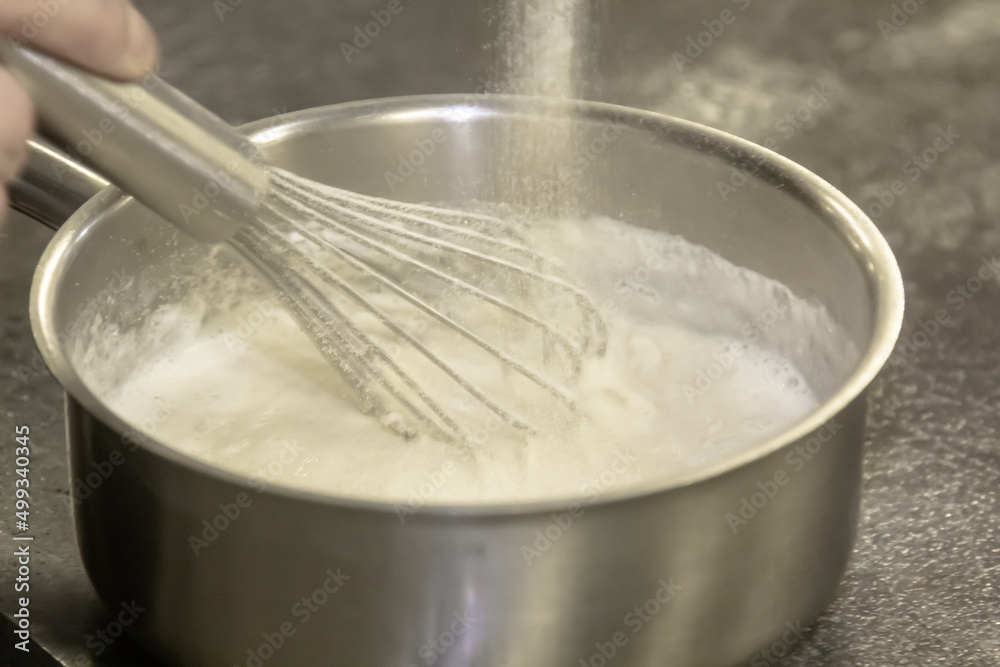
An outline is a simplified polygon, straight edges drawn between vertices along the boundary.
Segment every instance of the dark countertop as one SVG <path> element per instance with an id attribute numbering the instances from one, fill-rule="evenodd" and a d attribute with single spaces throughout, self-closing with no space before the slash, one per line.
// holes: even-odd
<path id="1" fill-rule="evenodd" d="M 869 211 L 893 248 L 903 271 L 908 302 L 901 345 L 872 388 L 860 532 L 852 562 L 835 600 L 812 632 L 781 664 L 787 666 L 1000 665 L 1000 304 L 1000 280 L 987 261 L 1000 254 L 1000 4 L 992 0 L 900 1 L 894 26 L 892 3 L 736 0 L 653 2 L 609 0 L 602 4 L 590 96 L 689 118 L 765 143 L 829 180 Z M 246 0 L 140 2 L 164 41 L 163 76 L 234 123 L 307 107 L 385 95 L 476 90 L 491 75 L 490 24 L 485 0 L 404 0 L 404 11 L 349 64 L 340 48 L 379 0 L 253 2 Z M 51 233 L 20 217 L 0 229 L 0 432 L 8 443 L 16 425 L 30 425 L 32 437 L 33 627 L 37 644 L 24 665 L 143 665 L 151 662 L 121 639 L 97 657 L 86 639 L 111 620 L 89 586 L 76 553 L 69 513 L 60 388 L 40 363 L 29 330 L 27 301 L 31 272 Z M 672 56 L 727 7 L 737 19 L 680 72 Z M 11 545 L 12 458 L 4 454 L 0 542 Z M 0 549 L 3 622 L 12 613 L 13 547 Z M 5 624 L 0 664 L 12 663 L 11 634 Z M 945 150 L 925 153 L 941 134 L 951 137 Z M 928 323 L 936 317 L 945 324 L 935 330 Z"/>

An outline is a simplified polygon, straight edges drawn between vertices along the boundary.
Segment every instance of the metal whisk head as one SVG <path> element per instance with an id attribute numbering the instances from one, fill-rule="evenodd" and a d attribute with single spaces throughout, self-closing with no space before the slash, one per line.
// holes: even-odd
<path id="1" fill-rule="evenodd" d="M 605 324 L 598 309 L 586 294 L 563 279 L 557 266 L 534 250 L 505 222 L 492 216 L 370 197 L 313 182 L 276 168 L 271 175 L 272 190 L 261 219 L 247 224 L 229 241 L 276 286 L 295 319 L 330 364 L 336 367 L 361 399 L 387 425 L 409 438 L 423 431 L 451 440 L 480 442 L 504 427 L 533 433 L 562 425 L 576 413 L 571 389 L 585 355 L 602 355 L 606 340 Z"/>
<path id="2" fill-rule="evenodd" d="M 148 77 L 142 88 L 102 79 L 16 44 L 0 35 L 0 58 L 27 83 L 47 127 L 72 144 L 87 136 L 87 131 L 113 117 L 120 122 L 89 157 L 123 189 L 197 239 L 211 243 L 227 239 L 275 285 L 302 329 L 384 423 L 409 436 L 426 430 L 450 439 L 479 440 L 505 425 L 527 431 L 560 425 L 573 411 L 572 385 L 584 355 L 603 353 L 606 332 L 599 312 L 585 294 L 560 278 L 558 270 L 501 221 L 493 217 L 388 201 L 323 186 L 267 166 L 263 154 L 241 133 L 156 77 Z M 192 191 L 206 203 L 188 206 Z"/>

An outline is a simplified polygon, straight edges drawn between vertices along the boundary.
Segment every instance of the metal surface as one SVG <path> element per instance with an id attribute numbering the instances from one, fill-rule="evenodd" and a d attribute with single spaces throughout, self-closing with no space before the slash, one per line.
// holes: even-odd
<path id="1" fill-rule="evenodd" d="M 156 653 L 180 664 L 206 666 L 236 663 L 287 624 L 269 665 L 322 665 L 333 652 L 349 664 L 390 664 L 418 660 L 435 637 L 455 635 L 440 657 L 479 665 L 570 664 L 589 657 L 597 643 L 631 632 L 615 653 L 633 665 L 686 664 L 727 667 L 782 635 L 790 618 L 806 623 L 817 616 L 839 580 L 852 542 L 857 514 L 865 389 L 890 353 L 902 317 L 902 288 L 888 247 L 861 212 L 832 188 L 796 165 L 726 135 L 681 121 L 604 105 L 538 106 L 506 97 L 448 96 L 375 101 L 289 115 L 285 126 L 262 121 L 261 148 L 278 166 L 361 193 L 413 201 L 472 202 L 500 196 L 499 137 L 526 136 L 547 117 L 572 119 L 582 146 L 590 145 L 610 124 L 620 133 L 577 184 L 580 210 L 682 234 L 743 266 L 754 268 L 825 304 L 862 355 L 826 366 L 812 358 L 816 348 L 785 351 L 825 400 L 818 410 L 777 437 L 665 483 L 649 477 L 639 488 L 609 490 L 597 499 L 486 507 L 425 507 L 401 523 L 397 506 L 322 496 L 273 485 L 261 492 L 254 480 L 218 471 L 162 445 L 113 413 L 91 391 L 93 370 L 72 354 L 99 320 L 122 332 L 150 305 L 188 296 L 180 276 L 220 257 L 205 246 L 166 240 L 167 227 L 112 189 L 101 193 L 63 227 L 41 260 L 33 287 L 32 326 L 46 362 L 72 397 L 68 411 L 72 466 L 74 507 L 83 559 L 105 603 L 134 600 L 149 612 L 135 619 L 133 629 Z M 419 137 L 439 135 L 462 152 L 438 151 L 403 185 L 385 181 L 385 163 Z M 734 168 L 754 164 L 760 175 L 748 177 L 744 208 L 734 217 L 716 194 L 716 183 Z M 111 306 L 96 303 L 114 264 L 144 288 L 120 292 Z M 737 529 L 725 517 L 770 484 L 766 507 Z M 316 621 L 282 600 L 285 592 L 318 590 Z M 543 546 L 536 545 L 554 521 L 573 530 Z M 700 641 L 717 622 L 730 629 L 726 640 Z M 797 262 L 782 260 L 784 246 L 799 248 Z M 545 553 L 536 560 L 524 557 L 526 544 Z M 658 611 L 629 615 L 637 601 Z M 356 155 L 349 165 L 327 159 L 331 155 Z M 192 549 L 192 535 L 212 543 Z M 389 628 L 393 639 L 371 641 Z M 764 599 L 768 607 L 745 614 Z"/>
<path id="2" fill-rule="evenodd" d="M 989 667 L 1000 663 L 998 596 L 1000 516 L 1000 468 L 998 394 L 1000 285 L 986 262 L 998 252 L 1000 129 L 1000 15 L 992 0 L 929 3 L 884 34 L 878 22 L 893 19 L 889 3 L 785 1 L 752 4 L 682 73 L 671 59 L 731 2 L 610 2 L 602 20 L 599 67 L 590 78 L 602 98 L 699 120 L 759 142 L 776 141 L 778 151 L 820 173 L 868 210 L 899 179 L 906 189 L 876 220 L 902 265 L 909 304 L 902 342 L 871 393 L 859 539 L 834 602 L 805 637 L 794 633 L 757 656 L 758 665 L 854 667 L 939 664 Z M 489 31 L 481 4 L 441 0 L 412 4 L 350 63 L 340 50 L 383 4 L 378 2 L 205 3 L 189 0 L 161 3 L 139 1 L 165 40 L 164 75 L 234 123 L 334 102 L 396 94 L 481 90 L 490 79 Z M 34 560 L 32 608 L 34 636 L 43 644 L 14 664 L 149 665 L 153 662 L 119 638 L 108 644 L 97 638 L 115 618 L 98 603 L 79 562 L 69 514 L 61 391 L 38 357 L 27 326 L 27 297 L 31 271 L 49 237 L 37 224 L 15 217 L 0 232 L 0 431 L 12 434 L 16 424 L 30 424 L 36 449 L 32 465 Z M 915 182 L 901 172 L 904 165 L 950 124 L 962 137 Z M 3 618 L 12 614 L 13 548 L 0 552 Z M 5 513 L 0 528 L 9 536 L 11 495 L 4 491 Z M 11 465 L 3 461 L 3 488 L 12 488 Z M 816 88 L 828 96 L 803 112 Z M 945 325 L 934 327 L 934 315 L 943 310 Z M 720 627 L 704 641 L 726 633 Z"/>
<path id="3" fill-rule="evenodd" d="M 147 206 L 195 238 L 208 243 L 226 239 L 239 229 L 243 221 L 256 215 L 260 198 L 267 187 L 267 176 L 252 145 L 241 134 L 150 72 L 138 83 L 123 83 L 107 80 L 16 44 L 12 39 L 0 36 L 0 59 L 30 91 L 44 130 L 61 140 Z M 30 169 L 43 158 L 35 154 L 28 162 L 26 178 L 37 178 Z"/>
<path id="4" fill-rule="evenodd" d="M 20 178 L 10 185 L 11 207 L 53 229 L 57 229 L 77 210 L 100 190 L 107 186 L 108 182 L 96 173 L 68 157 L 56 148 L 43 140 L 35 139 L 30 142 L 28 162 Z"/>
<path id="5" fill-rule="evenodd" d="M 416 658 L 430 639 L 448 632 L 456 614 L 472 621 L 450 652 L 480 665 L 573 663 L 599 638 L 616 636 L 633 601 L 665 596 L 670 608 L 648 620 L 644 633 L 618 651 L 631 664 L 731 665 L 782 633 L 788 618 L 813 619 L 843 572 L 856 520 L 863 404 L 856 399 L 888 356 L 901 319 L 901 288 L 891 254 L 868 222 L 849 202 L 805 171 L 735 140 L 692 125 L 616 108 L 580 106 L 564 112 L 578 125 L 584 146 L 611 123 L 621 134 L 581 182 L 580 207 L 589 212 L 682 232 L 742 265 L 761 269 L 828 305 L 862 352 L 861 362 L 824 377 L 796 358 L 805 376 L 833 385 L 822 408 L 784 435 L 684 478 L 663 492 L 651 479 L 636 500 L 625 489 L 604 494 L 537 563 L 526 562 L 522 550 L 557 517 L 574 511 L 564 502 L 497 508 L 424 508 L 403 525 L 394 506 L 326 498 L 277 488 L 258 493 L 250 480 L 219 473 L 142 436 L 102 405 L 60 334 L 87 331 L 96 318 L 126 328 L 155 293 L 157 302 L 169 301 L 177 279 L 210 258 L 207 248 L 163 241 L 164 227 L 110 190 L 88 204 L 62 229 L 40 263 L 33 290 L 32 324 L 47 364 L 74 398 L 69 408 L 72 477 L 89 481 L 73 493 L 81 548 L 89 574 L 106 603 L 133 599 L 150 612 L 134 621 L 134 629 L 160 654 L 191 665 L 230 664 L 257 647 L 257 639 L 287 622 L 294 631 L 269 661 L 274 665 L 316 665 L 334 651 L 349 664 L 389 664 Z M 419 201 L 476 201 L 489 196 L 498 154 L 496 138 L 537 122 L 525 101 L 460 97 L 381 101 L 290 116 L 288 128 L 264 121 L 263 148 L 280 166 L 361 192 L 386 195 L 383 156 L 396 154 L 417 137 L 444 133 L 446 145 L 464 144 L 462 154 L 440 151 L 396 195 Z M 825 454 L 793 476 L 760 516 L 738 532 L 723 517 L 763 480 L 772 480 L 799 448 L 816 446 Z M 330 573 L 331 562 L 350 584 L 325 594 L 321 622 L 290 618 L 282 596 Z M 747 188 L 747 206 L 740 217 L 725 215 L 714 184 L 736 165 L 753 161 L 762 172 Z M 191 535 L 204 535 L 205 523 L 241 493 L 253 503 L 232 515 L 210 549 L 191 549 Z M 118 294 L 113 306 L 94 306 L 113 262 L 145 288 Z M 802 264 L 774 265 L 773 248 L 786 244 L 802 248 Z M 731 629 L 727 641 L 700 642 L 704 629 L 721 620 Z M 741 610 L 770 596 L 770 611 L 746 616 Z M 350 166 L 327 160 L 329 154 L 356 154 Z M 390 628 L 395 640 L 373 643 L 370 636 Z M 668 205 L 677 217 L 668 219 L 656 213 Z"/>

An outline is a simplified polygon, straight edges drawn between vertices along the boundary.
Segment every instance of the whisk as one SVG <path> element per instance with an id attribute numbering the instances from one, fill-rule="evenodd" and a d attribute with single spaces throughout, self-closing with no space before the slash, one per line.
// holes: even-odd
<path id="1" fill-rule="evenodd" d="M 399 202 L 324 185 L 268 164 L 251 140 L 152 74 L 137 85 L 103 80 L 0 37 L 0 57 L 30 89 L 46 131 L 66 141 L 133 197 L 200 241 L 226 241 L 274 286 L 287 310 L 323 356 L 340 373 L 363 407 L 406 438 L 423 433 L 450 440 L 482 442 L 500 428 L 529 433 L 550 429 L 574 418 L 576 406 L 572 389 L 586 355 L 603 355 L 607 332 L 600 311 L 585 292 L 566 280 L 558 266 L 532 248 L 521 224 L 486 211 Z"/>

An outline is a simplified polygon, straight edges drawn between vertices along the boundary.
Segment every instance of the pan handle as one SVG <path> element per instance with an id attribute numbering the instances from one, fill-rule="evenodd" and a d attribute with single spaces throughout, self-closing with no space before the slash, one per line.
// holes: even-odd
<path id="1" fill-rule="evenodd" d="M 81 206 L 110 183 L 97 173 L 72 159 L 44 140 L 36 138 L 29 141 L 27 164 L 20 177 L 8 186 L 12 208 L 53 229 L 58 229 Z"/>
<path id="2" fill-rule="evenodd" d="M 150 72 L 139 82 L 112 81 L 24 46 L 12 37 L 0 35 L 0 60 L 31 93 L 43 132 L 73 146 L 82 157 L 143 204 L 196 239 L 211 243 L 228 239 L 247 220 L 257 218 L 270 183 L 266 160 L 246 136 Z"/>

